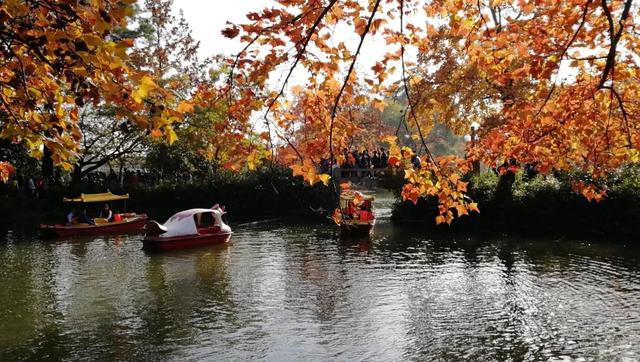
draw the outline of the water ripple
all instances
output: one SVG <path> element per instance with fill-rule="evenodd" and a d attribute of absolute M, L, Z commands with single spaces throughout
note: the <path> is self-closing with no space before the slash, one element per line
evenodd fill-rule
<path fill-rule="evenodd" d="M 397 228 L 386 221 L 377 226 L 373 240 L 342 240 L 330 224 L 280 223 L 276 225 L 257 224 L 237 230 L 230 245 L 160 254 L 147 254 L 140 249 L 139 235 L 44 242 L 26 234 L 8 233 L 0 249 L 0 321 L 0 360 L 56 359 L 251 360 L 590 360 L 638 359 L 640 340 L 640 251 L 624 245 L 564 241 L 496 239 L 488 240 L 427 238 L 419 232 Z"/>

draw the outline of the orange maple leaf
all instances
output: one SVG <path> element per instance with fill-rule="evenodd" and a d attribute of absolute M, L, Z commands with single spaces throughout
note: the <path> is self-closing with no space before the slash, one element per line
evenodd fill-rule
<path fill-rule="evenodd" d="M 239 29 L 236 25 L 232 25 L 226 28 L 221 31 L 222 35 L 223 35 L 228 38 L 231 39 L 235 38 L 239 33 L 240 30 Z"/>

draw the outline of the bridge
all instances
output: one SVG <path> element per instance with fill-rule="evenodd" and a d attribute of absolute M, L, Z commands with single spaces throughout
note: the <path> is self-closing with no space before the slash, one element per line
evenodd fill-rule
<path fill-rule="evenodd" d="M 345 181 L 349 181 L 353 183 L 368 187 L 368 188 L 375 187 L 377 183 L 378 178 L 384 175 L 389 172 L 388 168 L 336 168 L 333 173 L 333 177 L 340 182 Z"/>

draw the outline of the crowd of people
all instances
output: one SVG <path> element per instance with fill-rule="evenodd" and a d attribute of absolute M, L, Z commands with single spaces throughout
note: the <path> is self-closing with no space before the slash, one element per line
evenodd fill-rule
<path fill-rule="evenodd" d="M 383 169 L 388 167 L 388 154 L 384 148 L 377 149 L 370 153 L 368 149 L 364 149 L 361 151 L 356 148 L 344 148 L 342 151 L 342 157 L 340 161 L 336 158 L 333 159 L 333 168 L 352 169 Z M 331 166 L 328 159 L 322 158 L 320 164 L 320 170 L 324 173 L 329 173 L 329 169 Z"/>
<path fill-rule="evenodd" d="M 11 176 L 7 183 L 0 182 L 0 195 L 16 196 L 22 193 L 35 200 L 45 197 L 50 186 L 62 184 L 62 180 L 57 176 L 53 176 L 46 178 L 39 176 L 34 177 L 30 176 L 24 176 L 20 174 L 16 174 Z"/>
<path fill-rule="evenodd" d="M 342 168 L 386 168 L 388 164 L 388 154 L 384 148 L 380 148 L 379 150 L 375 150 L 370 154 L 368 148 L 360 151 L 356 148 L 351 149 L 343 148 L 342 153 L 344 160 L 339 166 Z"/>

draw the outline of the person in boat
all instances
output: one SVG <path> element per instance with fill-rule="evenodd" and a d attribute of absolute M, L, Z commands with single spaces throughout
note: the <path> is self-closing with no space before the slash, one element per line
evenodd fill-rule
<path fill-rule="evenodd" d="M 359 217 L 360 221 L 369 221 L 373 220 L 373 214 L 371 211 L 370 206 L 370 202 L 366 201 L 361 205 L 359 213 Z"/>
<path fill-rule="evenodd" d="M 113 214 L 109 207 L 109 206 L 106 202 L 100 212 L 99 217 L 102 218 L 106 219 L 108 222 L 112 222 L 113 220 Z"/>
<path fill-rule="evenodd" d="M 350 201 L 348 204 L 346 209 L 344 213 L 344 217 L 348 219 L 353 219 L 356 214 L 356 211 L 352 202 Z"/>
<path fill-rule="evenodd" d="M 79 215 L 78 220 L 79 223 L 83 223 L 92 225 L 96 225 L 95 224 L 94 220 L 90 218 L 87 214 L 86 209 L 83 209 L 82 213 Z"/>
<path fill-rule="evenodd" d="M 70 212 L 67 214 L 66 219 L 66 224 L 69 225 L 77 224 L 78 223 L 78 219 L 77 212 L 76 208 L 72 208 Z"/>

